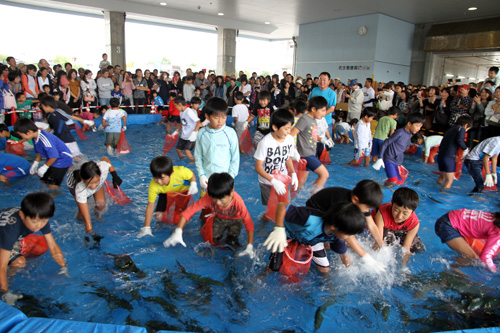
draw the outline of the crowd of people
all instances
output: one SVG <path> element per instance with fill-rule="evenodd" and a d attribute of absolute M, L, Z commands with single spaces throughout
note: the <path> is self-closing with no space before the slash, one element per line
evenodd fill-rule
<path fill-rule="evenodd" d="M 411 143 L 425 146 L 426 162 L 431 148 L 439 146 L 438 163 L 440 174 L 438 181 L 446 189 L 451 188 L 461 157 L 475 182 L 474 193 L 495 185 L 497 158 L 500 151 L 500 93 L 498 68 L 491 67 L 488 78 L 477 84 L 430 87 L 391 82 L 378 84 L 368 77 L 363 85 L 353 78 L 346 85 L 326 72 L 295 78 L 288 73 L 263 77 L 254 73 L 248 78 L 243 72 L 227 77 L 188 70 L 183 78 L 175 71 L 171 79 L 169 73 L 137 69 L 134 74 L 111 65 L 104 53 L 96 79 L 90 70 L 75 70 L 70 63 L 51 66 L 43 59 L 36 65 L 21 66 L 10 56 L 1 68 L 0 89 L 7 90 L 0 102 L 5 124 L 0 124 L 0 137 L 30 145 L 37 155 L 31 166 L 23 157 L 1 153 L 1 181 L 7 184 L 15 178 L 36 174 L 49 187 L 59 187 L 64 179 L 78 209 L 78 218 L 83 220 L 88 241 L 97 245 L 102 237 L 94 232 L 88 199 L 94 197 L 96 212 L 102 211 L 105 205 L 104 182 L 109 174 L 116 189 L 122 182 L 110 159 L 115 156 L 120 134 L 127 129 L 127 118 L 129 113 L 160 112 L 180 160 L 186 156 L 195 166 L 197 175 L 187 167 L 175 166 L 167 155 L 154 157 L 150 164 L 151 177 L 144 223 L 137 237 L 153 236 L 151 221 L 164 218 L 170 192 L 184 192 L 192 196 L 200 192 L 200 199 L 183 211 L 172 234 L 163 246 L 185 245 L 182 232 L 196 212 L 201 211 L 202 238 L 212 244 L 223 242 L 234 250 L 240 247 L 239 238 L 242 227 L 247 231 L 247 246 L 238 255 L 254 258 L 254 224 L 242 198 L 235 191 L 244 134 L 255 122 L 255 131 L 251 143 L 255 149 L 255 166 L 263 205 L 276 210 L 269 218 L 276 224 L 263 245 L 271 252 L 269 270 L 280 271 L 285 261 L 283 250 L 294 243 L 312 247 L 314 261 L 320 272 L 328 272 L 330 268 L 325 245 L 338 254 L 347 267 L 351 264 L 347 246 L 362 258 L 362 263 L 375 272 L 384 272 L 385 265 L 370 256 L 354 238 L 367 228 L 377 249 L 381 250 L 388 244 L 401 244 L 404 270 L 411 254 L 426 250 L 424 243 L 418 236 L 419 221 L 415 212 L 419 204 L 419 194 L 407 187 L 400 187 L 394 192 L 391 202 L 383 203 L 382 187 L 371 179 L 360 180 L 353 189 L 334 187 L 320 156 L 334 149 L 336 137 L 339 143 L 355 143 L 352 164 L 386 168 L 386 186 L 403 185 L 405 180 L 404 155 Z M 13 207 L 0 210 L 0 292 L 8 293 L 7 267 L 23 267 L 26 261 L 17 242 L 32 233 L 41 231 L 52 256 L 61 267 L 61 274 L 68 274 L 63 254 L 51 234 L 49 220 L 54 214 L 54 200 L 45 193 L 32 193 L 23 198 L 20 208 Z M 456 209 L 436 219 L 436 234 L 451 248 L 471 259 L 480 258 L 491 271 L 497 271 L 492 259 L 500 246 L 500 214 L 466 209 Z M 70 130 L 76 121 L 96 130 L 93 119 L 101 117 L 109 157 L 96 161 L 85 161 Z M 290 205 L 291 192 L 300 190 L 304 180 L 298 178 L 300 164 L 317 175 L 305 207 Z M 463 237 L 485 240 L 484 250 L 477 254 Z M 11 91 L 17 103 L 13 110 L 26 109 L 33 112 L 11 113 L 5 99 Z M 339 103 L 347 103 L 347 116 L 335 109 Z M 229 113 L 234 119 L 233 127 L 225 125 Z M 15 295 L 5 294 L 7 301 L 15 300 Z M 443 133 L 440 139 L 430 139 Z"/>

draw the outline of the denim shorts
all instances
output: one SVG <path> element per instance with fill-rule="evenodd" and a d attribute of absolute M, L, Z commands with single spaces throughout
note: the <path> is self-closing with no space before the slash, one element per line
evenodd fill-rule
<path fill-rule="evenodd" d="M 463 237 L 459 232 L 459 231 L 452 226 L 449 218 L 448 213 L 439 218 L 436 222 L 435 225 L 435 230 L 436 234 L 441 238 L 442 243 L 446 243 L 454 239 L 458 238 Z"/>
<path fill-rule="evenodd" d="M 361 154 L 362 152 L 364 157 L 369 157 L 371 152 L 370 148 L 365 148 L 357 149 L 359 148 L 354 148 L 354 160 L 359 160 L 361 156 Z"/>

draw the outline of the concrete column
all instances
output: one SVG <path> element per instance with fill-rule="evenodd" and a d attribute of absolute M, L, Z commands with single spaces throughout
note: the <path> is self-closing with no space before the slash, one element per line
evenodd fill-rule
<path fill-rule="evenodd" d="M 410 69 L 409 83 L 416 84 L 428 84 L 424 73 L 427 66 L 427 52 L 425 52 L 424 47 L 426 38 L 429 31 L 433 24 L 420 24 L 415 26 L 413 42 L 412 55 Z"/>
<path fill-rule="evenodd" d="M 235 74 L 236 46 L 236 30 L 232 29 L 226 29 L 218 26 L 218 37 L 217 60 L 217 74 L 223 76 Z"/>
<path fill-rule="evenodd" d="M 123 12 L 114 12 L 104 11 L 105 27 L 106 45 L 106 49 L 108 56 L 108 61 L 113 65 L 119 65 L 123 70 L 126 64 L 125 51 L 125 18 L 126 14 Z"/>

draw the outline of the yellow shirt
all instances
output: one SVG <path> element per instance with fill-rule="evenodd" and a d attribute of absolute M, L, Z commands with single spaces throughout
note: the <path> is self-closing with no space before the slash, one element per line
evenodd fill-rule
<path fill-rule="evenodd" d="M 148 202 L 154 203 L 159 193 L 164 194 L 170 192 L 181 192 L 185 190 L 189 189 L 191 179 L 193 178 L 194 174 L 191 170 L 185 167 L 181 166 L 173 166 L 173 172 L 170 177 L 170 181 L 169 185 L 165 186 L 161 186 L 152 179 L 149 186 L 148 197 Z"/>

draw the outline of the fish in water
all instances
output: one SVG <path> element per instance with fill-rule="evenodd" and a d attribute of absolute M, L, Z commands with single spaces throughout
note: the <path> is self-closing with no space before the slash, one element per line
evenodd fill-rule
<path fill-rule="evenodd" d="M 326 312 L 327 308 L 336 303 L 335 302 L 334 300 L 329 300 L 317 309 L 315 313 L 315 317 L 314 326 L 316 330 L 320 329 L 321 326 L 324 319 L 324 313 Z"/>
<path fill-rule="evenodd" d="M 16 306 L 24 313 L 29 317 L 38 317 L 49 318 L 53 316 L 55 312 L 60 311 L 64 313 L 71 313 L 70 307 L 68 303 L 63 303 L 55 302 L 52 298 L 47 298 L 40 300 L 35 297 L 34 295 L 24 294 L 22 298 L 17 301 Z"/>
<path fill-rule="evenodd" d="M 181 273 L 186 277 L 190 279 L 194 282 L 198 284 L 204 285 L 223 286 L 225 285 L 219 281 L 206 277 L 202 277 L 198 274 L 192 273 L 187 272 L 185 268 L 177 261 L 177 263 L 181 270 Z"/>
<path fill-rule="evenodd" d="M 122 255 L 120 255 L 106 254 L 114 258 L 114 264 L 116 269 L 121 272 L 126 273 L 134 273 L 137 277 L 138 278 L 145 278 L 146 274 L 136 266 L 135 262 L 132 260 L 130 256 L 126 254 Z"/>
<path fill-rule="evenodd" d="M 165 312 L 166 312 L 175 317 L 179 317 L 179 312 L 177 306 L 174 305 L 163 298 L 158 296 L 154 296 L 152 297 L 144 297 L 143 299 L 149 302 L 155 303 L 161 306 Z"/>
<path fill-rule="evenodd" d="M 129 301 L 128 301 L 113 294 L 108 290 L 104 287 L 103 286 L 95 289 L 95 291 L 91 292 L 81 292 L 95 295 L 106 300 L 108 304 L 111 309 L 118 308 L 122 308 L 131 311 L 133 310 L 133 308 Z"/>

